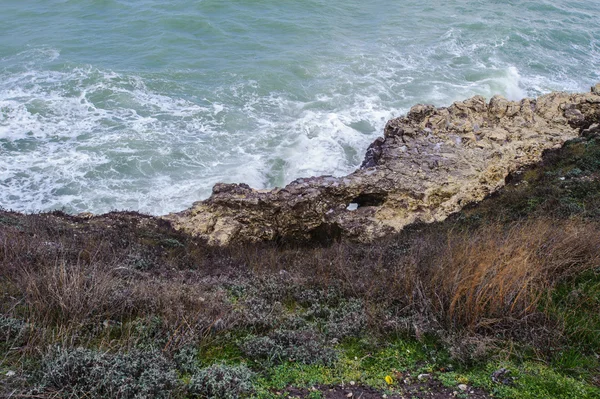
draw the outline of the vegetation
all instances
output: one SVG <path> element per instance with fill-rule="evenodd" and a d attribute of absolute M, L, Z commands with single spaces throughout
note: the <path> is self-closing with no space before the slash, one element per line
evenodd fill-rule
<path fill-rule="evenodd" d="M 167 222 L 128 211 L 87 218 L 57 212 L 28 215 L 0 211 L 0 394 L 10 397 L 205 398 L 345 397 L 350 391 L 369 397 L 424 397 L 431 394 L 462 397 L 547 398 L 600 398 L 600 142 L 592 138 L 572 142 L 559 151 L 548 153 L 541 164 L 513 175 L 504 190 L 441 223 L 412 226 L 399 234 L 368 245 L 346 242 L 298 247 L 268 244 L 215 248 L 171 229 Z"/>
<path fill-rule="evenodd" d="M 82 348 L 73 348 L 65 349 L 58 347 L 51 349 L 42 362 L 39 381 L 39 385 L 34 388 L 34 392 L 60 393 L 61 395 L 80 397 L 85 396 L 100 397 L 141 398 L 151 397 L 158 398 L 167 398 L 178 386 L 177 376 L 174 368 L 170 366 L 170 362 L 157 352 L 141 352 L 135 351 L 125 354 L 110 354 Z"/>

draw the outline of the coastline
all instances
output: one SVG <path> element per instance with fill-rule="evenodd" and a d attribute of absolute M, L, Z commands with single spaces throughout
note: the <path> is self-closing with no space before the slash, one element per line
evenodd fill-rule
<path fill-rule="evenodd" d="M 376 399 L 451 397 L 521 399 L 538 398 L 598 398 L 600 276 L 598 270 L 600 254 L 600 138 L 597 132 L 571 140 L 559 149 L 544 152 L 541 162 L 514 172 L 501 190 L 439 222 L 409 225 L 400 232 L 365 244 L 342 238 L 338 241 L 234 243 L 220 247 L 208 245 L 204 239 L 174 230 L 166 220 L 129 211 L 85 217 L 60 213 L 23 214 L 0 211 L 0 396 L 53 398 L 58 396 L 188 398 L 194 397 L 273 399 L 284 397 L 345 399 L 350 395 Z"/>
<path fill-rule="evenodd" d="M 561 147 L 567 140 L 596 132 L 600 118 L 600 83 L 588 93 L 571 94 L 558 92 L 516 102 L 495 95 L 489 102 L 479 96 L 441 108 L 425 105 L 414 105 L 406 116 L 387 122 L 383 138 L 379 138 L 369 146 L 361 168 L 344 177 L 321 176 L 298 179 L 284 187 L 271 190 L 256 190 L 245 184 L 216 184 L 209 199 L 197 202 L 185 211 L 164 216 L 175 228 L 205 239 L 212 245 L 224 245 L 231 242 L 290 241 L 306 242 L 324 237 L 335 239 L 342 237 L 367 242 L 393 233 L 412 223 L 440 221 L 469 204 L 480 201 L 503 186 L 507 176 L 518 169 L 540 161 L 544 151 Z"/>

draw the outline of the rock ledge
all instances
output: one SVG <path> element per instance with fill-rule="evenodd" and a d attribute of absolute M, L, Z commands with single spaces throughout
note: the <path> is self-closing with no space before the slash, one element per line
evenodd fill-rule
<path fill-rule="evenodd" d="M 556 92 L 533 99 L 526 98 L 518 102 L 509 101 L 496 95 L 487 103 L 481 95 L 439 109 L 429 105 L 416 105 L 403 117 L 390 120 L 386 125 L 383 138 L 379 138 L 370 145 L 361 168 L 344 177 L 321 176 L 294 180 L 285 187 L 267 191 L 253 189 L 245 184 L 216 184 L 210 198 L 196 203 L 185 211 L 164 216 L 176 228 L 206 239 L 210 244 L 223 245 L 233 242 L 254 242 L 270 240 L 299 241 L 321 240 L 343 237 L 365 242 L 401 230 L 404 226 L 417 221 L 432 222 L 441 220 L 470 203 L 479 201 L 504 185 L 506 176 L 519 168 L 540 161 L 543 151 L 562 146 L 566 141 L 582 135 L 600 133 L 600 84 L 596 84 L 589 93 L 579 94 Z"/>

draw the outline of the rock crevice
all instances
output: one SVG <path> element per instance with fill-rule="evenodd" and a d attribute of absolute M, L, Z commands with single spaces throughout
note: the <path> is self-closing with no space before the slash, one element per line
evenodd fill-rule
<path fill-rule="evenodd" d="M 306 241 L 343 237 L 365 242 L 401 230 L 404 226 L 417 221 L 429 222 L 440 221 L 470 203 L 476 202 L 503 186 L 507 175 L 524 166 L 540 161 L 544 151 L 562 146 L 566 141 L 582 135 L 597 133 L 600 129 L 600 83 L 588 93 L 574 94 L 558 92 L 516 102 L 496 95 L 488 102 L 480 95 L 439 109 L 431 105 L 416 105 L 403 117 L 390 120 L 385 127 L 384 136 L 374 141 L 367 149 L 364 161 L 358 170 L 344 177 L 323 176 L 298 179 L 284 187 L 271 190 L 255 190 L 245 184 L 216 184 L 209 199 L 195 203 L 185 211 L 165 216 L 175 227 L 206 239 L 211 244 L 222 245 L 234 242 L 254 242 L 271 240 Z"/>

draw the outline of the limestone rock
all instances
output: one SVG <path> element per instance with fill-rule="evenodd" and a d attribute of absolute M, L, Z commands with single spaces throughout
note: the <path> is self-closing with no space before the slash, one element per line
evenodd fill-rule
<path fill-rule="evenodd" d="M 440 221 L 470 203 L 479 201 L 504 185 L 506 176 L 519 168 L 539 161 L 544 150 L 561 147 L 566 140 L 597 132 L 600 121 L 600 83 L 587 94 L 551 93 L 535 99 L 524 99 L 516 103 L 496 95 L 487 103 L 481 95 L 439 109 L 429 105 L 416 105 L 403 117 L 390 120 L 385 127 L 384 134 L 370 145 L 361 168 L 344 177 L 323 176 L 298 179 L 284 187 L 271 190 L 255 190 L 244 184 L 216 184 L 209 199 L 195 203 L 189 210 L 165 216 L 175 227 L 204 238 L 211 244 L 220 245 L 236 242 L 255 242 L 267 240 L 303 241 L 342 237 L 363 241 L 369 241 L 400 230 L 405 226 L 416 221 Z"/>

